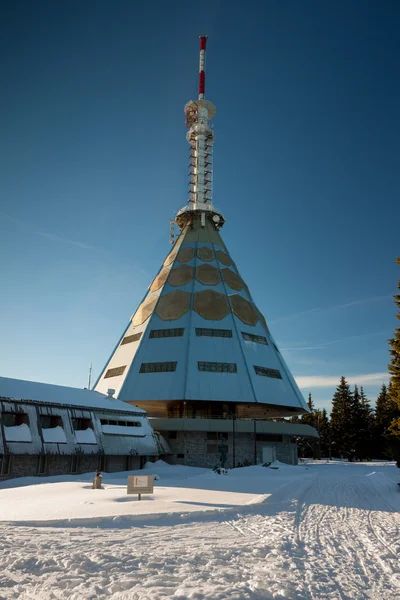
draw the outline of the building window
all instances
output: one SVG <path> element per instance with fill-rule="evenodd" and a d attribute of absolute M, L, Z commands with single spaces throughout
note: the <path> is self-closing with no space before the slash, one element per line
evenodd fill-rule
<path fill-rule="evenodd" d="M 40 415 L 40 424 L 42 429 L 50 429 L 58 427 L 63 427 L 63 424 L 61 416 L 57 415 Z"/>
<path fill-rule="evenodd" d="M 177 439 L 177 431 L 171 431 L 169 432 L 168 433 L 168 438 L 172 440 L 175 439 Z"/>
<path fill-rule="evenodd" d="M 261 434 L 256 434 L 256 441 L 267 442 L 281 442 L 283 441 L 283 437 L 282 435 L 274 434 L 265 434 L 259 433 Z"/>
<path fill-rule="evenodd" d="M 216 454 L 219 452 L 219 448 L 218 444 L 210 444 L 208 445 L 207 446 L 207 454 Z"/>
<path fill-rule="evenodd" d="M 178 337 L 182 337 L 184 334 L 184 328 L 176 328 L 172 329 L 165 329 L 151 330 L 149 336 L 149 338 L 157 338 Z"/>
<path fill-rule="evenodd" d="M 36 470 L 36 474 L 40 475 L 41 474 L 45 474 L 47 470 L 47 459 L 46 455 L 42 454 L 41 454 L 37 456 Z"/>
<path fill-rule="evenodd" d="M 131 343 L 137 341 L 141 338 L 142 334 L 142 332 L 140 332 L 138 333 L 124 337 L 120 345 L 123 345 Z"/>
<path fill-rule="evenodd" d="M 11 466 L 11 459 L 10 455 L 6 454 L 8 455 L 1 455 L 0 458 L 0 476 L 6 476 L 10 474 Z"/>
<path fill-rule="evenodd" d="M 27 414 L 22 412 L 18 412 L 14 413 L 10 412 L 1 412 L 1 421 L 5 427 L 13 427 L 25 424 L 29 426 L 29 418 Z"/>
<path fill-rule="evenodd" d="M 141 422 L 133 421 L 115 420 L 105 419 L 100 419 L 101 424 L 104 425 L 113 425 L 125 427 L 142 427 L 142 423 Z"/>
<path fill-rule="evenodd" d="M 220 432 L 207 432 L 207 440 L 220 441 L 228 441 L 228 433 L 226 432 L 218 433 Z"/>
<path fill-rule="evenodd" d="M 237 365 L 234 363 L 210 362 L 198 362 L 198 370 L 203 371 L 219 373 L 237 373 Z"/>
<path fill-rule="evenodd" d="M 180 453 L 182 454 L 177 454 L 177 458 L 182 458 L 180 459 L 184 458 L 184 454 Z"/>
<path fill-rule="evenodd" d="M 125 366 L 118 367 L 109 369 L 108 370 L 105 375 L 104 378 L 109 378 L 122 375 L 124 372 L 126 368 L 126 364 Z"/>
<path fill-rule="evenodd" d="M 76 473 L 78 472 L 79 464 L 79 459 L 78 455 L 75 454 L 71 456 L 70 465 L 70 473 Z"/>
<path fill-rule="evenodd" d="M 74 431 L 79 431 L 89 429 L 93 429 L 93 423 L 91 419 L 87 418 L 72 418 L 72 424 Z"/>
<path fill-rule="evenodd" d="M 280 371 L 275 369 L 267 368 L 260 366 L 255 366 L 254 364 L 254 367 L 256 374 L 261 376 L 279 379 L 283 379 L 282 378 Z"/>
<path fill-rule="evenodd" d="M 152 363 L 142 363 L 139 373 L 155 373 L 168 372 L 172 372 L 176 371 L 177 362 L 156 362 Z"/>
<path fill-rule="evenodd" d="M 245 332 L 242 331 L 242 336 L 245 341 L 248 341 L 265 345 L 269 345 L 268 344 L 266 337 Z"/>
<path fill-rule="evenodd" d="M 232 338 L 232 330 L 224 329 L 214 329 L 196 328 L 196 336 L 218 337 L 231 338 Z"/>

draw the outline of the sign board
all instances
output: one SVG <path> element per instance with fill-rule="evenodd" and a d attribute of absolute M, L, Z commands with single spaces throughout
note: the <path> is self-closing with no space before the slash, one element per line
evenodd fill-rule
<path fill-rule="evenodd" d="M 154 494 L 154 475 L 135 475 L 133 476 L 128 476 L 127 494 Z"/>

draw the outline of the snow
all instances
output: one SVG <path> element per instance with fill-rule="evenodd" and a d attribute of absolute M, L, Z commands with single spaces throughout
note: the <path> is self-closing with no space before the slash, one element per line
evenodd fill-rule
<path fill-rule="evenodd" d="M 42 433 L 44 442 L 49 443 L 67 443 L 66 436 L 64 430 L 61 426 L 57 426 L 52 428 L 43 428 Z"/>
<path fill-rule="evenodd" d="M 0 582 L 2 599 L 54 599 L 89 600 L 110 598 L 114 600 L 267 600 L 273 599 L 320 600 L 393 600 L 400 597 L 400 493 L 396 485 L 400 472 L 392 463 L 345 463 L 337 461 L 311 461 L 296 467 L 274 462 L 273 469 L 259 466 L 230 470 L 227 475 L 217 475 L 210 470 L 168 465 L 159 461 L 138 472 L 158 474 L 153 495 L 144 495 L 142 501 L 125 493 L 128 473 L 104 474 L 102 490 L 91 490 L 92 474 L 8 480 L 0 483 Z"/>
<path fill-rule="evenodd" d="M 89 428 L 82 430 L 75 430 L 74 432 L 75 438 L 77 443 L 84 444 L 97 444 L 97 442 L 95 434 L 93 430 L 89 426 Z"/>
<path fill-rule="evenodd" d="M 56 404 L 120 411 L 139 414 L 146 415 L 146 411 L 135 406 L 132 406 L 119 400 L 112 398 L 91 390 L 56 385 L 2 377 L 0 377 L 0 397 L 27 401 L 39 401 Z"/>
<path fill-rule="evenodd" d="M 32 442 L 32 438 L 29 426 L 25 424 L 14 426 L 4 426 L 4 431 L 5 437 L 8 442 Z"/>

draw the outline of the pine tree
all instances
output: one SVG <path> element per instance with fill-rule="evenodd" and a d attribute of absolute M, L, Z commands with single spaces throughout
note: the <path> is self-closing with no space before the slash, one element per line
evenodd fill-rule
<path fill-rule="evenodd" d="M 383 384 L 379 395 L 376 401 L 375 414 L 374 441 L 374 448 L 376 452 L 376 458 L 384 458 L 385 454 L 385 449 L 387 445 L 387 442 L 384 436 L 388 435 L 391 422 L 390 400 L 387 386 Z"/>
<path fill-rule="evenodd" d="M 400 327 L 395 329 L 393 338 L 389 341 L 391 358 L 391 362 L 389 366 L 389 372 L 391 376 L 391 393 L 390 391 L 391 400 L 397 405 L 400 415 Z M 400 447 L 400 416 L 397 416 L 393 421 L 390 428 L 393 435 L 398 438 L 399 444 Z M 394 295 L 394 301 L 398 311 L 396 316 L 400 321 L 400 293 Z M 399 455 L 396 457 L 398 461 L 398 465 L 400 468 L 400 448 L 399 451 Z M 400 258 L 397 258 L 397 263 L 400 267 Z M 400 278 L 398 281 L 398 288 L 400 292 Z"/>
<path fill-rule="evenodd" d="M 357 409 L 356 416 L 357 430 L 356 455 L 361 460 L 365 460 L 372 457 L 374 429 L 374 415 L 368 399 L 367 398 L 362 387 L 360 389 L 358 405 L 354 407 Z"/>
<path fill-rule="evenodd" d="M 352 460 L 355 455 L 355 443 L 354 418 L 354 412 L 353 395 L 350 390 L 350 387 L 345 378 L 342 376 L 332 401 L 331 423 L 332 435 L 332 454 L 338 457 L 346 458 Z"/>
<path fill-rule="evenodd" d="M 303 437 L 299 442 L 298 448 L 299 456 L 301 457 L 316 458 L 320 458 L 320 454 L 319 441 L 312 438 Z M 300 423 L 316 427 L 315 421 L 314 406 L 311 393 L 310 392 L 307 403 L 310 413 L 302 415 Z"/>
<path fill-rule="evenodd" d="M 328 415 L 326 409 L 320 410 L 316 409 L 314 412 L 315 416 L 315 426 L 320 436 L 320 452 L 322 457 L 326 457 L 330 456 L 330 452 L 331 432 L 329 420 Z"/>

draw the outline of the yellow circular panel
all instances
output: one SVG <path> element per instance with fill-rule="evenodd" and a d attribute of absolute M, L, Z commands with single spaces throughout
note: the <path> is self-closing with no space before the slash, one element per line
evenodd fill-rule
<path fill-rule="evenodd" d="M 253 326 L 257 324 L 258 320 L 258 316 L 252 304 L 247 300 L 238 294 L 234 294 L 229 297 L 234 314 L 245 324 Z"/>
<path fill-rule="evenodd" d="M 239 291 L 243 288 L 243 283 L 239 276 L 231 270 L 227 268 L 223 268 L 222 271 L 222 276 L 226 284 L 231 288 L 235 290 Z"/>
<path fill-rule="evenodd" d="M 177 256 L 177 251 L 174 251 L 169 254 L 164 262 L 164 266 L 168 266 L 169 265 L 174 261 L 176 256 Z"/>
<path fill-rule="evenodd" d="M 209 320 L 219 320 L 225 317 L 229 312 L 229 304 L 227 298 L 223 294 L 210 290 L 203 290 L 205 291 L 198 292 L 194 294 L 194 310 L 202 317 Z"/>
<path fill-rule="evenodd" d="M 184 265 L 177 268 L 171 270 L 168 280 L 168 283 L 173 286 L 181 286 L 187 284 L 192 279 L 193 275 L 193 267 L 186 265 Z"/>
<path fill-rule="evenodd" d="M 227 266 L 230 266 L 232 262 L 230 258 L 226 253 L 221 250 L 217 250 L 216 252 L 218 260 L 223 264 Z"/>
<path fill-rule="evenodd" d="M 205 285 L 215 285 L 221 282 L 221 278 L 219 270 L 211 265 L 203 264 L 196 268 L 196 279 L 201 283 Z"/>
<path fill-rule="evenodd" d="M 190 305 L 191 293 L 177 290 L 162 296 L 161 296 L 156 309 L 156 314 L 164 320 L 174 320 L 179 318 L 190 310 Z"/>
<path fill-rule="evenodd" d="M 179 251 L 177 258 L 180 262 L 187 262 L 194 258 L 194 248 L 184 248 Z"/>
<path fill-rule="evenodd" d="M 165 268 L 160 272 L 154 280 L 150 288 L 151 291 L 156 291 L 160 289 L 164 284 L 167 278 L 170 271 L 168 271 L 170 270 Z"/>
<path fill-rule="evenodd" d="M 202 261 L 209 262 L 213 261 L 215 258 L 214 252 L 213 252 L 212 248 L 206 247 L 207 246 L 202 246 L 197 249 L 197 255 Z"/>
<path fill-rule="evenodd" d="M 158 296 L 152 296 L 144 300 L 137 310 L 132 320 L 132 325 L 136 326 L 140 325 L 147 320 L 153 311 L 158 299 Z"/>

